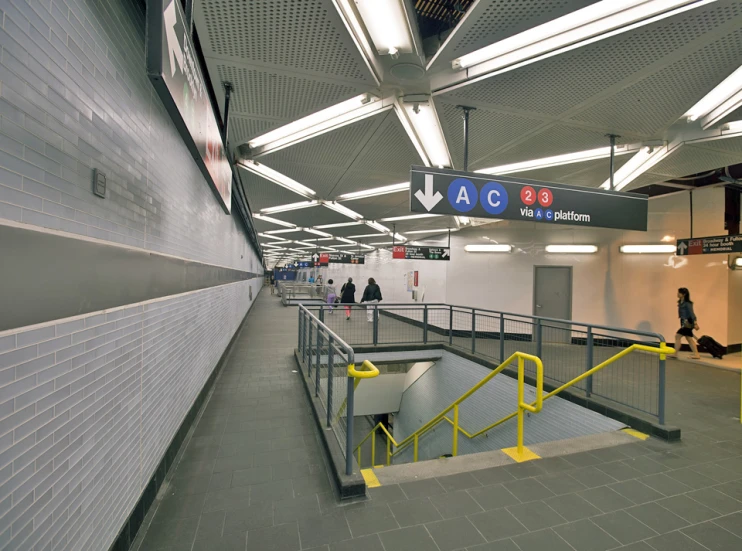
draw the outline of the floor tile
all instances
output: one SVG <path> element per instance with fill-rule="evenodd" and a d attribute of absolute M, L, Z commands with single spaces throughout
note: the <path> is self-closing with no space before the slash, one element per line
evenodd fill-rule
<path fill-rule="evenodd" d="M 640 456 L 632 458 L 624 460 L 624 464 L 646 475 L 657 474 L 668 471 L 668 467 L 657 462 L 646 456 Z"/>
<path fill-rule="evenodd" d="M 470 547 L 467 548 L 466 551 L 521 551 L 512 540 L 508 539 L 503 539 L 505 540 L 500 540 Z"/>
<path fill-rule="evenodd" d="M 495 467 L 487 469 L 472 472 L 471 474 L 479 481 L 481 485 L 486 486 L 511 481 L 515 479 L 514 476 L 502 467 Z"/>
<path fill-rule="evenodd" d="M 714 520 L 714 523 L 720 526 L 733 533 L 742 539 L 742 513 L 734 513 L 734 514 L 718 518 Z"/>
<path fill-rule="evenodd" d="M 728 483 L 716 486 L 716 489 L 736 500 L 742 502 L 742 480 L 734 482 Z M 742 463 L 742 457 L 736 460 Z"/>
<path fill-rule="evenodd" d="M 437 547 L 430 535 L 424 526 L 414 526 L 381 533 L 379 535 L 385 551 L 438 551 Z"/>
<path fill-rule="evenodd" d="M 303 519 L 320 516 L 321 512 L 317 495 L 294 498 L 276 502 L 273 506 L 275 524 L 282 524 Z"/>
<path fill-rule="evenodd" d="M 154 521 L 157 522 L 161 519 L 176 519 L 200 517 L 207 494 L 195 494 L 185 496 L 171 495 L 167 496 L 158 506 Z"/>
<path fill-rule="evenodd" d="M 595 466 L 588 466 L 571 472 L 570 475 L 585 486 L 591 488 L 602 486 L 615 483 L 617 480 Z"/>
<path fill-rule="evenodd" d="M 657 551 L 709 551 L 706 548 L 682 533 L 683 532 L 676 531 L 646 540 L 651 547 Z"/>
<path fill-rule="evenodd" d="M 521 501 L 517 498 L 507 489 L 502 485 L 497 485 L 481 487 L 468 490 L 469 495 L 474 498 L 481 507 L 485 510 L 489 510 L 501 508 L 511 505 L 521 504 Z"/>
<path fill-rule="evenodd" d="M 461 517 L 426 524 L 426 528 L 441 551 L 451 551 L 465 547 L 479 544 L 485 542 L 485 540 L 466 517 Z"/>
<path fill-rule="evenodd" d="M 638 478 L 638 480 L 646 485 L 659 492 L 667 497 L 684 493 L 690 491 L 690 487 L 670 477 L 663 473 Z"/>
<path fill-rule="evenodd" d="M 542 475 L 547 473 L 538 467 L 538 461 L 529 461 L 522 463 L 508 465 L 502 468 L 505 470 L 516 479 L 523 479 Z"/>
<path fill-rule="evenodd" d="M 407 499 L 407 497 L 402 490 L 399 485 L 390 485 L 369 489 L 367 493 L 370 499 L 377 503 L 388 503 Z"/>
<path fill-rule="evenodd" d="M 707 548 L 711 551 L 739 551 L 742 547 L 742 539 L 718 525 L 712 522 L 707 522 L 689 527 L 682 530 L 684 534 Z"/>
<path fill-rule="evenodd" d="M 232 471 L 232 485 L 233 487 L 253 485 L 272 481 L 272 474 L 270 466 L 264 466 Z"/>
<path fill-rule="evenodd" d="M 571 522 L 602 514 L 600 510 L 584 499 L 576 494 L 566 494 L 568 495 L 559 496 L 545 500 L 548 505 L 557 512 L 569 522 Z"/>
<path fill-rule="evenodd" d="M 309 519 L 303 519 L 298 521 L 299 533 L 301 539 L 302 547 L 315 547 L 325 544 L 329 544 L 349 539 L 352 537 L 344 512 L 340 511 Z"/>
<path fill-rule="evenodd" d="M 605 486 L 584 491 L 577 494 L 582 497 L 602 511 L 606 513 L 629 507 L 635 504 L 606 485 Z"/>
<path fill-rule="evenodd" d="M 328 548 L 328 551 L 385 551 L 378 535 L 374 534 L 373 535 L 356 538 L 352 540 L 348 540 L 331 544 Z"/>
<path fill-rule="evenodd" d="M 621 461 L 616 461 L 616 462 L 601 464 L 596 466 L 597 469 L 607 474 L 618 481 L 623 481 L 637 478 L 645 474 L 633 468 L 627 464 Z"/>
<path fill-rule="evenodd" d="M 529 531 L 536 531 L 562 524 L 567 522 L 564 518 L 548 505 L 543 502 L 537 501 L 531 503 L 508 507 L 508 511 L 526 527 Z"/>
<path fill-rule="evenodd" d="M 719 514 L 697 501 L 685 495 L 679 495 L 657 501 L 658 504 L 679 516 L 687 521 L 691 524 L 695 524 L 703 522 L 719 517 Z"/>
<path fill-rule="evenodd" d="M 444 519 L 451 518 L 468 515 L 484 511 L 481 506 L 465 491 L 462 491 L 439 495 L 429 498 Z"/>
<path fill-rule="evenodd" d="M 575 466 L 561 457 L 549 457 L 551 458 L 540 459 L 535 464 L 537 467 L 550 474 L 561 473 L 567 471 L 574 470 Z"/>
<path fill-rule="evenodd" d="M 407 501 L 396 502 L 389 505 L 396 520 L 400 527 L 404 527 L 438 521 L 442 519 L 441 515 L 431 502 L 429 498 L 421 498 Z"/>
<path fill-rule="evenodd" d="M 502 509 L 498 509 L 468 516 L 469 519 L 484 537 L 489 541 L 507 538 L 522 534 L 528 531 L 515 517 L 506 510 Z"/>
<path fill-rule="evenodd" d="M 481 486 L 480 482 L 470 473 L 461 473 L 458 474 L 447 476 L 437 478 L 438 483 L 444 488 L 446 492 L 450 492 L 472 488 Z"/>
<path fill-rule="evenodd" d="M 210 512 L 220 510 L 232 509 L 236 506 L 249 505 L 250 487 L 241 487 L 239 488 L 232 488 L 208 493 L 204 503 L 203 512 Z"/>
<path fill-rule="evenodd" d="M 400 487 L 408 499 L 413 499 L 427 497 L 444 493 L 446 491 L 436 479 L 426 479 L 400 484 Z"/>
<path fill-rule="evenodd" d="M 691 467 L 667 472 L 667 476 L 676 480 L 693 489 L 700 489 L 716 485 L 717 484 L 714 480 L 695 471 Z"/>
<path fill-rule="evenodd" d="M 349 527 L 353 537 L 357 537 L 398 528 L 400 526 L 388 504 L 373 505 L 362 509 L 351 510 L 345 513 Z M 402 504 L 406 505 L 409 501 L 403 501 Z"/>
<path fill-rule="evenodd" d="M 568 544 L 551 529 L 546 529 L 514 537 L 513 540 L 521 551 L 573 551 L 572 547 Z"/>
<path fill-rule="evenodd" d="M 297 551 L 301 548 L 300 544 L 298 527 L 295 522 L 286 524 L 263 528 L 258 528 L 247 531 L 247 542 L 246 551 Z"/>
<path fill-rule="evenodd" d="M 626 509 L 626 512 L 659 534 L 663 534 L 669 532 L 688 526 L 688 522 L 656 503 L 653 502 Z"/>
<path fill-rule="evenodd" d="M 742 510 L 742 503 L 721 492 L 714 488 L 707 488 L 687 493 L 688 496 L 717 512 L 722 515 L 729 514 Z"/>
<path fill-rule="evenodd" d="M 567 524 L 554 528 L 554 531 L 563 539 L 573 547 L 575 551 L 606 551 L 620 546 L 619 542 L 589 520 L 582 520 L 574 523 Z"/>
<path fill-rule="evenodd" d="M 257 484 L 250 486 L 250 504 L 253 505 L 260 503 L 270 503 L 301 496 L 295 495 L 291 480 L 280 481 Z"/>
<path fill-rule="evenodd" d="M 580 453 L 568 455 L 563 457 L 564 459 L 577 467 L 585 467 L 594 465 L 604 462 L 593 455 L 589 452 L 580 452 Z"/>
<path fill-rule="evenodd" d="M 545 486 L 552 492 L 557 495 L 559 495 L 581 491 L 586 489 L 586 486 L 566 472 L 558 474 L 553 474 L 536 477 L 536 479 Z"/>
<path fill-rule="evenodd" d="M 551 491 L 538 481 L 538 479 L 530 478 L 507 483 L 506 482 L 503 486 L 513 494 L 522 502 L 526 502 L 548 498 L 554 495 Z"/>
<path fill-rule="evenodd" d="M 623 511 L 618 511 L 591 518 L 592 522 L 597 525 L 623 545 L 631 544 L 657 535 L 657 533 L 635 518 Z"/>
<path fill-rule="evenodd" d="M 629 480 L 609 485 L 608 487 L 636 504 L 641 504 L 662 499 L 664 496 L 655 490 L 647 486 L 638 480 Z"/>

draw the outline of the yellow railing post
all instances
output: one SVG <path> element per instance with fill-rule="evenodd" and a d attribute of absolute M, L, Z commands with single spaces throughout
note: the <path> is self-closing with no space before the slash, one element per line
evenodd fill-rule
<path fill-rule="evenodd" d="M 414 448 L 413 457 L 413 462 L 417 462 L 418 460 L 418 437 L 419 437 L 418 433 L 415 433 L 414 438 L 414 445 L 413 450 Z"/>
<path fill-rule="evenodd" d="M 459 408 L 458 404 L 454 406 L 454 414 L 453 433 L 452 452 L 452 456 L 456 458 L 458 451 L 458 439 L 459 417 Z"/>
<path fill-rule="evenodd" d="M 524 359 L 519 356 L 518 359 L 518 418 L 517 441 L 517 452 L 521 457 L 523 453 L 524 439 L 524 409 L 522 404 L 524 403 Z"/>
<path fill-rule="evenodd" d="M 358 462 L 359 470 L 362 466 L 361 465 L 361 448 L 359 445 L 358 450 Z"/>
<path fill-rule="evenodd" d="M 386 444 L 386 465 L 390 467 L 391 461 L 391 441 L 387 435 Z"/>
<path fill-rule="evenodd" d="M 371 449 L 372 461 L 371 466 L 373 469 L 376 465 L 375 448 L 376 433 L 376 429 L 374 429 L 373 433 L 374 433 L 371 438 Z"/>

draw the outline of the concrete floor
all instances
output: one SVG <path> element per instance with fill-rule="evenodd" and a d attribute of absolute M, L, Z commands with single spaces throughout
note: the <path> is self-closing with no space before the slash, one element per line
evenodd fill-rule
<path fill-rule="evenodd" d="M 739 375 L 675 360 L 668 367 L 668 422 L 683 428 L 683 442 L 672 445 L 650 439 L 623 446 L 370 489 L 368 500 L 339 504 L 329 479 L 325 460 L 291 352 L 296 342 L 296 308 L 281 308 L 279 299 L 263 292 L 258 299 L 168 484 L 164 486 L 132 549 L 137 550 L 344 551 L 546 551 L 740 551 L 742 547 L 742 427 L 739 423 Z"/>

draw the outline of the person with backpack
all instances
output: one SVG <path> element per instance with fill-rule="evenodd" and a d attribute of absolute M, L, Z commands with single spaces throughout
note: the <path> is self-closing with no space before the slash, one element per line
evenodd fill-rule
<path fill-rule="evenodd" d="M 369 304 L 376 304 L 382 300 L 380 288 L 373 278 L 369 278 L 367 287 L 365 288 L 361 302 L 365 302 Z M 367 322 L 373 322 L 374 311 L 375 307 L 371 306 L 367 306 Z"/>
<path fill-rule="evenodd" d="M 356 289 L 354 284 L 352 278 L 348 278 L 348 281 L 342 286 L 341 291 L 341 301 L 344 305 L 345 310 L 346 314 L 346 320 L 350 320 L 352 304 L 356 303 L 355 302 L 355 293 Z"/>
<path fill-rule="evenodd" d="M 336 293 L 336 289 L 334 285 L 333 279 L 329 279 L 327 285 L 327 297 L 326 301 L 329 309 L 329 313 L 332 314 L 333 312 L 333 306 L 337 297 Z"/>
<path fill-rule="evenodd" d="M 693 303 L 690 299 L 689 289 L 685 288 L 679 288 L 677 293 L 678 303 L 678 315 L 680 319 L 681 326 L 676 333 L 675 338 L 675 348 L 676 352 L 672 357 L 676 358 L 681 346 L 682 339 L 684 336 L 693 353 L 690 359 L 700 359 L 700 357 L 693 332 L 699 328 L 693 307 Z"/>

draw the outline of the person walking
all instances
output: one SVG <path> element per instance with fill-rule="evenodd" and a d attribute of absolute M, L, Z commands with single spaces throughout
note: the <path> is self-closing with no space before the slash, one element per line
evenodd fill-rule
<path fill-rule="evenodd" d="M 373 278 L 368 278 L 368 284 L 364 291 L 361 303 L 376 304 L 382 300 L 380 288 Z M 373 322 L 374 311 L 375 307 L 373 306 L 367 306 L 367 322 Z"/>
<path fill-rule="evenodd" d="M 690 359 L 700 359 L 698 350 L 693 332 L 694 329 L 699 330 L 697 319 L 694 312 L 693 303 L 690 299 L 690 294 L 688 288 L 679 288 L 677 293 L 678 303 L 678 315 L 680 319 L 681 326 L 676 333 L 675 338 L 675 347 L 676 353 L 670 357 L 677 358 L 681 345 L 682 338 L 685 337 L 693 353 Z"/>
<path fill-rule="evenodd" d="M 341 291 L 341 302 L 346 306 L 344 306 L 346 314 L 346 320 L 350 320 L 352 306 L 355 302 L 355 293 L 356 289 L 354 284 L 352 278 L 348 278 L 348 281 L 342 286 Z"/>
<path fill-rule="evenodd" d="M 333 306 L 337 297 L 336 293 L 336 289 L 334 285 L 333 279 L 329 279 L 327 285 L 327 299 L 326 299 L 328 306 L 330 315 L 333 313 Z"/>
<path fill-rule="evenodd" d="M 271 272 L 270 279 L 271 295 L 274 295 L 275 293 L 275 288 L 276 284 L 275 275 L 272 273 Z"/>

